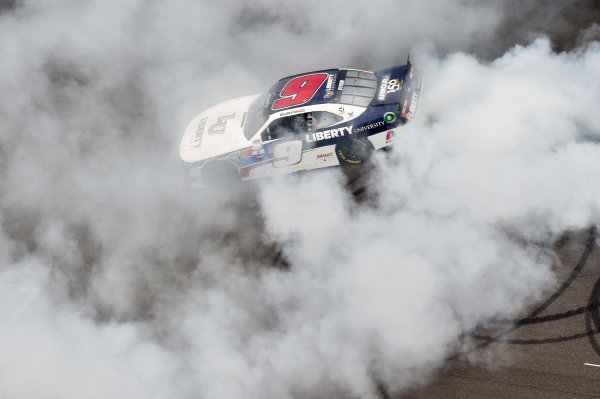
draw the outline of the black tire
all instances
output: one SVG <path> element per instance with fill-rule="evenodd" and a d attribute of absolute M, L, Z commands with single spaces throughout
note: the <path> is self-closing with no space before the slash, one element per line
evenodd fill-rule
<path fill-rule="evenodd" d="M 348 137 L 339 141 L 336 145 L 335 149 L 336 155 L 341 166 L 354 166 L 366 163 L 370 158 L 374 149 L 374 147 L 368 139 L 364 137 Z"/>
<path fill-rule="evenodd" d="M 207 163 L 202 169 L 201 175 L 203 184 L 207 187 L 224 187 L 234 185 L 238 185 L 241 181 L 239 173 L 236 167 L 230 163 L 225 161 L 216 160 Z"/>

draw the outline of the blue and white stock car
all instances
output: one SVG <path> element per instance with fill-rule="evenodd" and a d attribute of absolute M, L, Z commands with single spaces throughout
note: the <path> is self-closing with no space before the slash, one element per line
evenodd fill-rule
<path fill-rule="evenodd" d="M 232 178 L 245 180 L 337 165 L 348 166 L 364 163 L 373 151 L 391 145 L 401 126 L 414 117 L 421 92 L 421 77 L 409 61 L 406 65 L 372 72 L 345 68 L 319 71 L 296 75 L 279 80 L 266 95 L 254 95 L 230 100 L 213 107 L 198 115 L 187 127 L 180 145 L 180 158 L 189 169 L 194 185 L 200 187 Z"/>

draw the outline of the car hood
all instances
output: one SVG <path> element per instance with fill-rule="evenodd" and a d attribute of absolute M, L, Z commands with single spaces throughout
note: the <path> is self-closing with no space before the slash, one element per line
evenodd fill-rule
<path fill-rule="evenodd" d="M 217 105 L 203 112 L 194 118 L 186 129 L 180 144 L 180 157 L 184 162 L 191 163 L 238 150 L 251 144 L 244 136 L 243 127 L 246 119 L 248 108 L 259 95 L 253 95 L 230 100 Z"/>

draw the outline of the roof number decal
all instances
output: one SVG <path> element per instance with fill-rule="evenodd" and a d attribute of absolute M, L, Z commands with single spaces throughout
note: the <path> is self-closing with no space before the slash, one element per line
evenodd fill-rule
<path fill-rule="evenodd" d="M 278 110 L 307 103 L 311 100 L 322 85 L 327 79 L 329 75 L 325 72 L 297 77 L 287 82 L 280 92 L 280 98 L 274 101 L 272 106 L 272 110 Z"/>

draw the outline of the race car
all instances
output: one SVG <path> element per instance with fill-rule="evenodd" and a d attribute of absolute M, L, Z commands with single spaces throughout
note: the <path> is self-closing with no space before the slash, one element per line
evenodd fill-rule
<path fill-rule="evenodd" d="M 399 128 L 415 116 L 422 89 L 420 74 L 408 60 L 407 64 L 373 72 L 346 68 L 322 70 L 290 76 L 280 80 L 264 95 L 258 94 L 229 100 L 204 111 L 194 118 L 185 131 L 180 146 L 180 158 L 188 169 L 194 186 L 200 187 L 231 180 L 246 180 L 338 165 L 351 167 L 367 162 L 373 151 L 390 146 L 399 133 Z"/>

